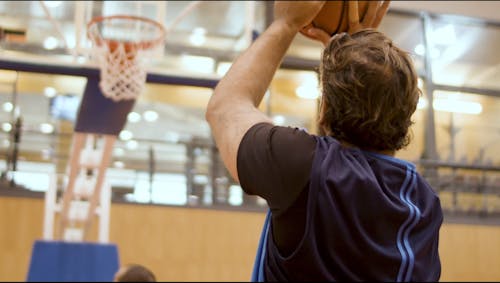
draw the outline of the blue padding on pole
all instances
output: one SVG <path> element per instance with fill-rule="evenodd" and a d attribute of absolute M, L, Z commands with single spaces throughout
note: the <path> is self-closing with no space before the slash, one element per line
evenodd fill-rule
<path fill-rule="evenodd" d="M 30 282 L 112 282 L 114 275 L 119 267 L 118 249 L 116 245 L 110 244 L 86 243 L 75 243 L 56 241 L 35 241 L 33 246 L 32 255 L 29 267 L 27 281 Z"/>
<path fill-rule="evenodd" d="M 102 134 L 117 136 L 124 127 L 127 120 L 127 116 L 134 106 L 136 101 L 135 99 L 127 100 L 123 100 L 116 102 L 104 96 L 99 87 L 99 77 L 90 77 L 89 76 L 79 108 L 75 128 L 75 132 L 80 132 Z"/>

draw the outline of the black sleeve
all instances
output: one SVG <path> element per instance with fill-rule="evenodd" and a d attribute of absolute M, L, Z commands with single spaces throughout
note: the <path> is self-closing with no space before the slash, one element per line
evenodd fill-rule
<path fill-rule="evenodd" d="M 266 200 L 270 208 L 275 211 L 282 211 L 289 207 L 297 198 L 308 182 L 316 145 L 316 139 L 305 131 L 298 128 L 275 126 L 269 123 L 260 123 L 251 127 L 244 136 L 239 146 L 237 158 L 237 169 L 241 187 L 248 194 L 260 196 Z"/>

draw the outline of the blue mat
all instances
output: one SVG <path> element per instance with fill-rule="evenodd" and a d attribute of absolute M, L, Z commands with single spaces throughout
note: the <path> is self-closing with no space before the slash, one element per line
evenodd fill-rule
<path fill-rule="evenodd" d="M 56 241 L 39 241 L 34 242 L 32 253 L 27 279 L 28 282 L 95 282 L 112 281 L 115 273 L 119 267 L 118 247 L 112 244 L 88 243 L 80 243 Z"/>

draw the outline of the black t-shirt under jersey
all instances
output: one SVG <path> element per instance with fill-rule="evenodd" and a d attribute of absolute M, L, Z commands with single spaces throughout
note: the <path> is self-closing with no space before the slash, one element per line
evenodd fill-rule
<path fill-rule="evenodd" d="M 239 179 L 243 189 L 246 193 L 263 197 L 267 202 L 272 212 L 273 222 L 273 233 L 280 250 L 284 254 L 290 254 L 303 236 L 305 221 L 305 213 L 309 178 L 317 140 L 302 129 L 288 127 L 278 127 L 268 123 L 261 123 L 252 127 L 246 134 L 240 144 L 237 162 Z M 257 144 L 262 146 L 255 146 Z"/>

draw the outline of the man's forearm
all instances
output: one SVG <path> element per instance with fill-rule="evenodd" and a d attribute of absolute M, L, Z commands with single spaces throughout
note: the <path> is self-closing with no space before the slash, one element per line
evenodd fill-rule
<path fill-rule="evenodd" d="M 250 47 L 237 58 L 228 72 L 218 84 L 210 100 L 207 108 L 206 117 L 211 127 L 213 136 L 225 165 L 233 178 L 239 181 L 237 170 L 237 151 L 243 136 L 251 126 L 261 122 L 270 122 L 269 118 L 257 108 L 261 101 L 273 77 L 294 37 L 297 32 L 290 28 L 282 22 L 276 20 Z"/>
<path fill-rule="evenodd" d="M 219 82 L 207 106 L 206 118 L 211 128 L 214 139 L 223 161 L 230 174 L 235 180 L 239 181 L 237 169 L 237 158 L 239 146 L 245 134 L 253 126 L 259 123 L 272 123 L 271 119 L 257 108 L 260 103 L 283 58 L 299 29 L 309 22 L 324 4 L 324 1 L 276 1 L 274 7 L 275 20 L 235 61 L 227 73 Z"/>

